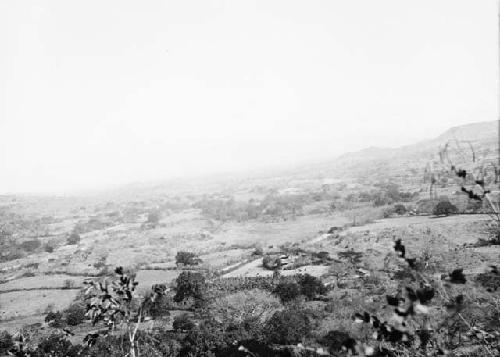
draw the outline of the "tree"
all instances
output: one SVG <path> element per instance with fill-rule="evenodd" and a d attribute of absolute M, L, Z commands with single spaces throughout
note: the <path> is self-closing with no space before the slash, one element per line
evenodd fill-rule
<path fill-rule="evenodd" d="M 281 260 L 278 256 L 264 255 L 262 263 L 264 268 L 271 270 L 279 269 L 281 266 Z"/>
<path fill-rule="evenodd" d="M 177 265 L 181 264 L 186 266 L 189 265 L 197 265 L 201 262 L 201 258 L 200 260 L 195 253 L 183 251 L 179 251 L 176 255 L 176 263 Z"/>
<path fill-rule="evenodd" d="M 135 297 L 135 289 L 138 284 L 133 277 L 127 275 L 122 267 L 115 268 L 116 279 L 110 283 L 106 279 L 104 282 L 92 281 L 83 283 L 87 285 L 84 295 L 87 302 L 87 314 L 94 325 L 103 322 L 107 328 L 102 334 L 107 334 L 115 329 L 116 324 L 123 321 L 126 325 L 129 345 L 129 357 L 135 357 L 138 350 L 137 341 L 137 335 L 141 322 L 149 308 L 160 297 L 166 292 L 160 285 L 154 285 L 153 290 L 150 294 L 143 298 Z M 83 340 L 90 346 L 93 345 L 99 338 L 101 332 L 88 334 Z"/>
<path fill-rule="evenodd" d="M 437 216 L 441 216 L 443 215 L 447 216 L 450 214 L 456 214 L 458 211 L 457 207 L 452 204 L 448 201 L 440 201 L 435 207 L 433 211 L 433 214 Z"/>
<path fill-rule="evenodd" d="M 183 301 L 185 299 L 191 297 L 195 300 L 195 304 L 198 306 L 203 302 L 205 298 L 206 288 L 206 283 L 205 279 L 201 273 L 185 271 L 180 274 L 176 280 L 176 294 L 174 297 L 174 301 L 177 302 Z"/>

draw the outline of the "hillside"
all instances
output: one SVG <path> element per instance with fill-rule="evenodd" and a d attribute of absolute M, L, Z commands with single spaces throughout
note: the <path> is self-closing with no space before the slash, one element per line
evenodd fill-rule
<path fill-rule="evenodd" d="M 301 166 L 287 172 L 290 177 L 328 177 L 349 180 L 360 180 L 364 181 L 390 179 L 395 179 L 402 185 L 415 184 L 416 176 L 421 177 L 425 168 L 429 162 L 437 160 L 438 156 L 438 150 L 451 140 L 470 141 L 479 158 L 491 160 L 498 156 L 498 142 L 499 138 L 498 121 L 486 121 L 451 128 L 437 137 L 421 141 L 413 144 L 395 148 L 371 147 L 359 151 L 344 154 L 334 159 L 316 164 Z M 462 147 L 465 152 L 469 151 L 469 147 Z M 452 149 L 456 151 L 455 145 Z"/>
<path fill-rule="evenodd" d="M 141 332 L 161 330 L 155 338 L 176 343 L 172 356 L 207 356 L 231 347 L 235 339 L 260 339 L 273 348 L 296 349 L 300 341 L 319 357 L 327 351 L 336 356 L 344 342 L 328 339 L 336 333 L 357 342 L 357 348 L 374 345 L 368 327 L 362 328 L 352 322 L 352 316 L 364 310 L 392 322 L 394 310 L 385 301 L 404 287 L 414 288 L 433 279 L 436 296 L 429 307 L 435 323 L 455 323 L 442 306 L 451 303 L 444 296 L 458 292 L 435 278 L 462 267 L 467 277 L 467 305 L 464 316 L 492 335 L 499 325 L 486 313 L 499 303 L 487 289 L 498 288 L 498 277 L 484 272 L 497 263 L 500 252 L 492 222 L 481 204 L 459 193 L 455 181 L 440 182 L 440 195 L 446 195 L 458 214 L 442 218 L 435 215 L 435 202 L 427 200 L 429 193 L 422 175 L 426 165 L 435 158 L 439 148 L 452 138 L 472 141 L 479 158 L 494 158 L 496 153 L 497 121 L 452 128 L 436 138 L 399 148 L 369 148 L 319 164 L 303 165 L 295 169 L 250 176 L 232 175 L 144 184 L 133 184 L 113 190 L 72 197 L 0 196 L 0 335 L 9 336 L 22 328 L 31 348 L 49 345 L 56 334 L 67 347 L 71 345 L 62 331 L 83 355 L 124 356 L 123 346 L 117 344 L 115 355 L 101 349 L 105 345 L 85 346 L 84 337 L 98 333 L 85 314 L 87 303 L 81 296 L 84 282 L 116 279 L 115 267 L 122 266 L 140 282 L 133 295 L 135 301 L 146 299 L 152 287 L 162 284 L 169 288 L 143 324 L 139 322 Z M 176 295 L 184 280 L 195 276 L 204 295 L 200 306 Z M 255 326 L 234 318 L 234 311 L 256 311 L 266 311 Z M 393 248 L 398 237 L 406 244 L 409 259 L 402 259 Z M 218 334 L 230 330 L 235 331 L 216 346 L 196 342 L 216 340 Z M 298 317 L 309 326 L 297 335 L 294 323 L 287 321 Z M 189 331 L 178 331 L 179 315 L 191 322 Z M 481 354 L 484 342 L 472 339 L 466 345 Z M 449 340 L 445 347 L 465 356 L 460 346 Z M 418 344 L 406 356 L 420 356 Z M 399 342 L 389 346 L 393 352 L 399 351 Z M 419 316 L 407 318 L 413 323 L 420 324 Z M 303 356 L 300 350 L 282 356 Z M 435 347 L 443 336 L 432 336 Z M 113 332 L 117 337 L 126 330 L 122 327 Z M 263 338 L 276 330 L 280 331 L 276 337 Z M 192 351 L 187 354 L 177 349 L 181 347 Z M 151 342 L 141 341 L 141 350 Z M 213 324 L 206 330 L 200 328 L 207 323 Z M 266 352 L 257 356 L 281 355 Z M 99 336 L 112 345 L 114 340 Z M 198 348 L 211 352 L 204 355 Z M 163 351 L 164 345 L 153 347 Z"/>

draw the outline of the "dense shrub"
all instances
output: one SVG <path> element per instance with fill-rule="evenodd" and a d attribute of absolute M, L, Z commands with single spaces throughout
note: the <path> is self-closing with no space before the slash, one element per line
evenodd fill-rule
<path fill-rule="evenodd" d="M 263 267 L 269 270 L 273 270 L 278 269 L 281 267 L 281 260 L 278 256 L 266 255 L 265 254 L 262 261 Z"/>
<path fill-rule="evenodd" d="M 187 298 L 192 297 L 195 301 L 198 306 L 202 303 L 205 298 L 205 294 L 207 288 L 205 279 L 201 273 L 195 272 L 182 272 L 176 280 L 176 294 L 173 301 L 178 302 L 182 301 Z"/>
<path fill-rule="evenodd" d="M 65 319 L 66 323 L 71 326 L 75 326 L 81 324 L 86 318 L 85 313 L 86 315 L 86 309 L 83 305 L 78 303 L 75 303 L 71 305 L 64 311 Z"/>
<path fill-rule="evenodd" d="M 266 321 L 274 312 L 281 308 L 280 300 L 268 291 L 257 289 L 252 289 L 245 291 L 240 291 L 230 294 L 221 297 L 213 300 L 210 305 L 206 307 L 207 314 L 217 321 L 235 325 L 254 319 L 256 319 L 262 323 Z"/>
<path fill-rule="evenodd" d="M 49 324 L 50 327 L 59 327 L 63 326 L 63 317 L 61 312 L 57 311 L 58 312 L 54 312 L 50 311 L 46 316 L 44 321 Z"/>
<path fill-rule="evenodd" d="M 328 346 L 329 350 L 334 353 L 339 352 L 342 348 L 344 342 L 350 338 L 349 334 L 343 331 L 335 330 L 330 330 L 320 341 L 323 345 Z"/>
<path fill-rule="evenodd" d="M 314 298 L 318 295 L 325 294 L 327 290 L 319 278 L 312 276 L 308 274 L 298 276 L 298 283 L 300 287 L 300 293 L 310 300 Z"/>
<path fill-rule="evenodd" d="M 301 295 L 301 287 L 295 282 L 282 281 L 275 288 L 273 292 L 274 294 L 278 296 L 283 303 L 285 303 L 291 301 L 295 299 Z"/>
<path fill-rule="evenodd" d="M 176 255 L 176 264 L 189 265 L 198 265 L 201 261 L 202 260 L 197 257 L 197 255 L 191 252 L 181 251 L 179 251 Z"/>
<path fill-rule="evenodd" d="M 173 323 L 173 329 L 176 331 L 188 331 L 192 330 L 195 326 L 194 322 L 191 320 L 190 316 L 186 313 L 180 315 L 175 317 Z"/>
<path fill-rule="evenodd" d="M 32 355 L 36 356 L 65 357 L 73 357 L 80 356 L 80 352 L 82 347 L 78 345 L 72 345 L 70 341 L 61 335 L 55 334 L 47 337 L 41 340 L 38 345 L 37 350 Z"/>
<path fill-rule="evenodd" d="M 436 206 L 433 211 L 433 214 L 437 216 L 441 216 L 443 215 L 447 216 L 450 214 L 456 214 L 458 211 L 457 207 L 452 204 L 448 201 L 440 201 Z"/>
<path fill-rule="evenodd" d="M 401 204 L 396 204 L 394 207 L 394 212 L 399 215 L 403 215 L 404 214 L 408 211 L 407 210 L 405 206 Z"/>
<path fill-rule="evenodd" d="M 164 295 L 162 295 L 158 297 L 150 304 L 149 303 L 148 309 L 146 312 L 148 315 L 154 319 L 162 318 L 170 315 L 169 311 L 171 307 L 171 298 L 168 297 Z"/>
<path fill-rule="evenodd" d="M 183 341 L 183 345 L 181 350 L 179 356 L 194 357 L 213 357 L 216 350 L 221 349 L 227 346 L 224 334 L 221 329 L 221 326 L 213 321 L 204 320 L 199 327 L 194 329 L 189 332 Z"/>
<path fill-rule="evenodd" d="M 6 355 L 8 350 L 9 350 L 14 347 L 14 341 L 11 334 L 8 333 L 10 332 L 4 331 L 0 331 L 0 355 Z"/>
<path fill-rule="evenodd" d="M 270 343 L 285 344 L 296 344 L 309 336 L 312 326 L 309 317 L 306 312 L 294 310 L 283 310 L 275 313 L 267 323 L 265 327 L 267 341 Z"/>

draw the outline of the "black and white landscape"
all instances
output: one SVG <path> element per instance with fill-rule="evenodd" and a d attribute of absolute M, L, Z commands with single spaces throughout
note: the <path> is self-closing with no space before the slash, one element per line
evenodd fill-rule
<path fill-rule="evenodd" d="M 500 356 L 500 172 L 498 102 L 498 2 L 465 0 L 213 1 L 23 1 L 7 0 L 0 2 L 0 356 L 129 356 L 217 357 L 248 356 Z"/>

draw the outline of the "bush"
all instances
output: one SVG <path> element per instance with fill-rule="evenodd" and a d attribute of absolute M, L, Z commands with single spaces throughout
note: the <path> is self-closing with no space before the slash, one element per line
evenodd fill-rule
<path fill-rule="evenodd" d="M 14 342 L 12 336 L 6 331 L 0 331 L 0 355 L 7 355 L 7 353 L 10 349 L 14 347 Z"/>
<path fill-rule="evenodd" d="M 305 311 L 288 310 L 284 310 L 275 313 L 267 323 L 265 327 L 266 337 L 269 343 L 284 344 L 296 344 L 302 341 L 303 339 L 308 337 L 312 328 L 309 318 Z"/>
<path fill-rule="evenodd" d="M 264 255 L 262 263 L 264 268 L 271 270 L 279 269 L 281 266 L 281 260 L 278 256 Z"/>
<path fill-rule="evenodd" d="M 187 313 L 185 313 L 175 317 L 173 323 L 173 329 L 176 331 L 180 331 L 180 332 L 192 330 L 195 326 L 194 322 L 192 321 Z"/>
<path fill-rule="evenodd" d="M 45 321 L 50 327 L 54 327 L 57 328 L 62 327 L 63 323 L 63 317 L 61 312 L 57 311 L 58 312 L 50 312 L 46 315 L 45 320 Z"/>
<path fill-rule="evenodd" d="M 75 357 L 80 355 L 81 346 L 77 345 L 73 346 L 70 341 L 68 341 L 64 336 L 54 334 L 54 335 L 49 336 L 40 341 L 36 353 L 33 355 L 40 356 L 63 357 Z"/>
<path fill-rule="evenodd" d="M 273 291 L 274 294 L 278 296 L 283 303 L 285 303 L 291 301 L 295 299 L 301 295 L 301 287 L 296 282 L 292 282 L 282 281 L 277 285 Z"/>
<path fill-rule="evenodd" d="M 166 316 L 169 316 L 170 314 L 169 310 L 171 306 L 171 299 L 164 295 L 163 295 L 156 297 L 156 299 L 148 307 L 147 312 L 151 318 L 156 319 L 162 318 Z"/>
<path fill-rule="evenodd" d="M 21 248 L 27 252 L 33 252 L 41 246 L 41 242 L 37 239 L 33 240 L 31 240 L 22 242 L 21 244 Z"/>
<path fill-rule="evenodd" d="M 71 305 L 64 311 L 65 319 L 66 323 L 71 326 L 75 326 L 81 324 L 86 318 L 85 313 L 86 315 L 86 309 L 83 305 L 76 303 Z"/>
<path fill-rule="evenodd" d="M 323 345 L 328 346 L 330 352 L 338 352 L 342 350 L 342 347 L 345 341 L 350 338 L 349 334 L 343 331 L 335 330 L 330 330 L 327 335 L 323 337 L 320 341 Z"/>
<path fill-rule="evenodd" d="M 406 213 L 407 211 L 405 206 L 401 204 L 396 204 L 394 207 L 394 212 L 399 215 L 402 215 Z"/>
<path fill-rule="evenodd" d="M 70 245 L 74 245 L 79 243 L 81 239 L 79 234 L 77 232 L 73 231 L 69 236 L 67 240 L 67 244 Z"/>
<path fill-rule="evenodd" d="M 191 252 L 179 251 L 176 255 L 176 264 L 191 265 L 197 265 L 201 263 L 201 259 L 198 258 L 197 255 Z"/>
<path fill-rule="evenodd" d="M 450 214 L 456 214 L 458 211 L 457 207 L 452 204 L 448 201 L 440 201 L 436 206 L 433 211 L 433 214 L 437 216 L 441 216 L 443 215 L 447 216 Z"/>
<path fill-rule="evenodd" d="M 317 278 L 308 274 L 299 276 L 298 283 L 300 287 L 300 293 L 310 300 L 314 299 L 318 295 L 325 294 L 327 290 L 319 278 Z"/>
<path fill-rule="evenodd" d="M 212 301 L 210 305 L 206 309 L 208 313 L 214 320 L 219 321 L 229 325 L 241 325 L 244 321 L 257 320 L 258 323 L 263 323 L 268 320 L 273 313 L 281 308 L 281 304 L 277 297 L 267 291 L 259 289 L 250 289 L 252 290 L 240 291 L 226 295 Z"/>

